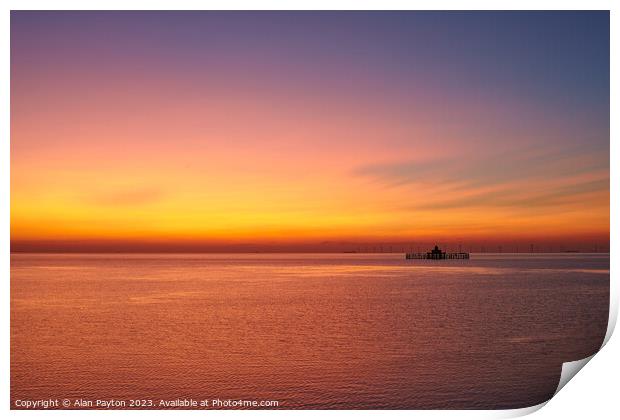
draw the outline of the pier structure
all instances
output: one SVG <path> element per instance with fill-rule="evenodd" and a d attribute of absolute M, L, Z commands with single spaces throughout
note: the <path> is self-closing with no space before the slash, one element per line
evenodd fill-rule
<path fill-rule="evenodd" d="M 429 252 L 423 253 L 406 253 L 405 256 L 406 259 L 430 259 L 434 260 L 453 259 L 469 259 L 469 253 L 465 252 L 455 252 L 451 253 L 443 251 L 435 245 L 434 249 Z"/>

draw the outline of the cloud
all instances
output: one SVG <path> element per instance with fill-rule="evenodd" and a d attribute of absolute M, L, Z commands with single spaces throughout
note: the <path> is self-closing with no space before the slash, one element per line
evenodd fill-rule
<path fill-rule="evenodd" d="M 532 148 L 489 154 L 482 151 L 472 151 L 458 158 L 444 158 L 433 160 L 419 161 L 415 160 L 365 165 L 355 169 L 354 175 L 366 177 L 389 186 L 398 186 L 410 184 L 431 185 L 438 187 L 450 187 L 469 188 L 499 186 L 520 181 L 549 180 L 601 171 L 609 170 L 609 151 L 583 148 L 564 150 L 550 150 L 542 148 Z"/>
<path fill-rule="evenodd" d="M 366 165 L 355 169 L 354 175 L 367 178 L 386 186 L 407 189 L 400 209 L 417 210 L 441 210 L 471 208 L 541 208 L 577 204 L 590 194 L 609 192 L 609 150 L 581 147 L 554 150 L 542 147 L 484 154 L 474 151 L 459 158 L 447 158 L 393 162 Z"/>
<path fill-rule="evenodd" d="M 89 196 L 87 200 L 89 203 L 101 206 L 108 206 L 112 207 L 123 206 L 144 206 L 161 200 L 163 193 L 161 190 L 154 188 L 130 188 L 132 189 L 127 189 L 103 192 L 98 192 Z"/>
<path fill-rule="evenodd" d="M 542 192 L 531 193 L 522 189 L 510 189 L 479 193 L 453 199 L 426 202 L 413 207 L 423 210 L 432 210 L 479 207 L 500 207 L 523 208 L 543 207 L 569 205 L 583 201 L 585 195 L 602 192 L 609 191 L 609 179 L 597 179 L 597 180 L 585 182 L 548 189 Z"/>

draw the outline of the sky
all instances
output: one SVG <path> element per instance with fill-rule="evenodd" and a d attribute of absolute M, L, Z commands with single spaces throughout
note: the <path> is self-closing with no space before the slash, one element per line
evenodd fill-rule
<path fill-rule="evenodd" d="M 11 245 L 13 251 L 330 251 L 410 248 L 438 242 L 449 248 L 461 244 L 468 248 L 561 250 L 609 249 L 609 12 L 62 12 L 12 11 L 11 16 Z"/>

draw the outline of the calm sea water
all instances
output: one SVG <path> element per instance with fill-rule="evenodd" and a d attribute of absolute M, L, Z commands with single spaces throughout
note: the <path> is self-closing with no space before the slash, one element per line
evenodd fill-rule
<path fill-rule="evenodd" d="M 606 333 L 609 299 L 609 256 L 605 254 L 473 255 L 469 261 L 406 261 L 401 254 L 337 254 L 137 255 L 133 254 L 69 255 L 13 254 L 11 260 L 11 399 L 129 399 L 173 400 L 177 398 L 210 399 L 278 400 L 280 408 L 372 409 L 421 408 L 515 408 L 533 405 L 552 397 L 558 383 L 562 362 L 584 358 L 598 350 Z"/>

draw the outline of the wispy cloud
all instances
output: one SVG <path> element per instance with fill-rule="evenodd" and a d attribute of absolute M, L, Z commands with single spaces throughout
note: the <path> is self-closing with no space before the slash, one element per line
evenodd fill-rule
<path fill-rule="evenodd" d="M 410 200 L 404 197 L 400 208 L 415 210 L 448 210 L 470 208 L 513 208 L 518 209 L 566 206 L 576 204 L 593 194 L 601 194 L 609 190 L 609 160 L 607 151 L 587 148 L 554 150 L 546 149 L 541 146 L 540 150 L 531 148 L 485 155 L 468 154 L 467 158 L 455 159 L 446 158 L 427 160 L 415 160 L 366 165 L 355 170 L 354 174 L 374 181 L 389 187 L 398 187 L 413 193 Z"/>
<path fill-rule="evenodd" d="M 549 188 L 542 192 L 531 192 L 516 188 L 472 194 L 454 199 L 441 200 L 422 203 L 414 207 L 418 209 L 428 210 L 451 209 L 477 207 L 498 207 L 527 208 L 557 206 L 573 204 L 584 200 L 584 196 L 609 190 L 609 179 L 599 179 L 593 181 L 583 182 L 556 188 Z"/>
<path fill-rule="evenodd" d="M 582 148 L 567 150 L 528 149 L 501 152 L 489 155 L 482 152 L 477 157 L 475 151 L 459 158 L 445 158 L 429 160 L 411 160 L 365 165 L 354 170 L 355 175 L 366 177 L 390 186 L 396 186 L 408 184 L 429 184 L 446 187 L 455 186 L 472 188 L 495 186 L 519 181 L 534 180 L 547 180 L 590 173 L 609 169 L 609 158 L 607 150 L 590 150 Z"/>
<path fill-rule="evenodd" d="M 154 203 L 160 201 L 164 194 L 160 189 L 152 188 L 137 187 L 135 188 L 129 188 L 111 191 L 99 192 L 94 193 L 88 196 L 85 201 L 98 206 L 108 206 L 112 207 L 123 206 L 142 206 Z"/>

